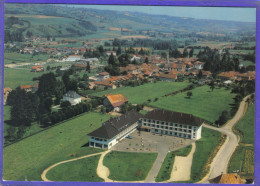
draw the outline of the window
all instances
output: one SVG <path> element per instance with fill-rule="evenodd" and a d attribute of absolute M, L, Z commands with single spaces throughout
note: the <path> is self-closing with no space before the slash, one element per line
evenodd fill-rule
<path fill-rule="evenodd" d="M 150 126 L 150 124 L 147 125 Z"/>
<path fill-rule="evenodd" d="M 182 125 L 179 125 L 179 127 L 182 127 Z"/>
<path fill-rule="evenodd" d="M 176 131 L 174 134 L 175 135 L 177 135 Z"/>
<path fill-rule="evenodd" d="M 177 128 L 174 129 L 177 131 Z"/>
<path fill-rule="evenodd" d="M 143 125 L 146 126 L 146 124 Z"/>
<path fill-rule="evenodd" d="M 171 124 L 170 122 L 170 126 L 173 126 L 172 122 Z"/>
<path fill-rule="evenodd" d="M 158 132 L 158 129 L 155 129 L 155 132 Z"/>
<path fill-rule="evenodd" d="M 179 129 L 179 131 L 182 131 L 182 129 Z"/>
<path fill-rule="evenodd" d="M 165 127 L 165 129 L 168 129 L 168 127 Z"/>
<path fill-rule="evenodd" d="M 142 120 L 145 122 L 146 122 L 146 119 Z"/>
<path fill-rule="evenodd" d="M 189 125 L 189 129 L 192 129 L 191 125 L 190 127 Z"/>
<path fill-rule="evenodd" d="M 148 122 L 151 122 L 151 120 L 148 120 Z"/>
<path fill-rule="evenodd" d="M 170 127 L 168 128 L 171 130 L 174 128 Z"/>
<path fill-rule="evenodd" d="M 166 122 L 161 122 L 161 124 L 164 124 Z"/>
<path fill-rule="evenodd" d="M 156 125 L 156 128 L 159 128 L 159 125 Z"/>
<path fill-rule="evenodd" d="M 162 129 L 164 129 L 164 126 L 161 126 Z"/>
<path fill-rule="evenodd" d="M 185 132 L 186 132 L 186 129 L 182 130 Z"/>
<path fill-rule="evenodd" d="M 165 124 L 168 125 L 167 121 Z"/>
<path fill-rule="evenodd" d="M 159 124 L 159 121 L 155 122 L 158 124 Z"/>
<path fill-rule="evenodd" d="M 155 123 L 155 120 L 151 121 L 154 123 Z"/>

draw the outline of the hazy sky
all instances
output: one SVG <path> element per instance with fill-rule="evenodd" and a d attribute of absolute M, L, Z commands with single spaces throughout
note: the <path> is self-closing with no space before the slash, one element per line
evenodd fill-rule
<path fill-rule="evenodd" d="M 141 12 L 150 14 L 163 15 L 175 16 L 184 17 L 188 17 L 202 19 L 228 20 L 237 21 L 251 22 L 255 22 L 256 20 L 256 9 L 254 8 L 242 8 L 210 7 L 180 7 L 158 6 L 128 6 L 108 5 L 71 5 L 69 6 L 82 7 L 91 8 L 95 9 L 124 11 L 135 12 Z"/>

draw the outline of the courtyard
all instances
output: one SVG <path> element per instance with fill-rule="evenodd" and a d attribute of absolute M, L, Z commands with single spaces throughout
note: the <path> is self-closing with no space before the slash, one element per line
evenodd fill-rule
<path fill-rule="evenodd" d="M 194 140 L 181 138 L 172 136 L 156 134 L 148 132 L 135 130 L 132 134 L 131 132 L 130 136 L 132 137 L 131 139 L 127 138 L 125 138 L 117 144 L 110 149 L 113 150 L 118 151 L 133 152 L 162 152 L 175 151 L 191 144 L 195 141 Z"/>

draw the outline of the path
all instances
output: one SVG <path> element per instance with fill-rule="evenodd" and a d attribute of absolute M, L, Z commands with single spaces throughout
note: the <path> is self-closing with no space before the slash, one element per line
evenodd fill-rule
<path fill-rule="evenodd" d="M 234 153 L 239 142 L 239 138 L 233 133 L 232 128 L 243 116 L 245 112 L 246 101 L 250 95 L 247 95 L 242 101 L 237 112 L 233 118 L 225 125 L 221 128 L 217 128 L 212 126 L 206 125 L 203 126 L 220 132 L 227 135 L 227 138 L 225 142 L 222 146 L 213 160 L 211 164 L 210 170 L 209 173 L 198 183 L 207 183 L 209 179 L 215 178 L 223 173 L 226 173 L 230 159 L 233 153 Z"/>
<path fill-rule="evenodd" d="M 45 181 L 52 181 L 48 179 L 47 179 L 46 175 L 48 171 L 57 166 L 61 164 L 64 164 L 65 163 L 74 161 L 86 158 L 93 156 L 99 155 L 105 153 L 103 152 L 99 152 L 101 153 L 96 153 L 87 155 L 72 159 L 63 161 L 57 163 L 52 165 L 46 169 L 45 169 L 41 175 L 42 180 Z"/>
<path fill-rule="evenodd" d="M 190 153 L 186 156 L 176 156 L 174 160 L 174 163 L 171 174 L 170 179 L 165 182 L 182 181 L 186 181 L 190 180 L 191 171 L 193 156 L 196 149 L 196 144 L 194 143 L 196 142 L 192 143 L 192 148 Z"/>
<path fill-rule="evenodd" d="M 105 166 L 103 164 L 103 160 L 106 154 L 107 154 L 112 150 L 108 150 L 104 152 L 101 156 L 99 160 L 96 172 L 98 176 L 104 180 L 106 182 L 112 182 L 114 181 L 108 178 L 108 177 L 110 173 L 109 169 Z"/>

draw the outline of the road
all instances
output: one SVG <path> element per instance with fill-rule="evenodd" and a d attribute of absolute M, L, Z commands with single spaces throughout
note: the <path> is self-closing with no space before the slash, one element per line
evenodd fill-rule
<path fill-rule="evenodd" d="M 226 125 L 221 128 L 217 128 L 212 126 L 206 125 L 203 126 L 220 132 L 227 135 L 227 138 L 225 142 L 222 146 L 213 160 L 211 164 L 211 167 L 208 175 L 207 175 L 199 182 L 202 183 L 208 183 L 208 180 L 216 177 L 222 174 L 227 172 L 228 164 L 233 153 L 234 153 L 239 142 L 239 138 L 233 133 L 232 128 L 243 116 L 245 112 L 245 109 L 246 101 L 250 95 L 246 97 L 245 97 L 240 104 L 239 108 L 237 112 L 233 118 L 229 121 L 228 121 Z"/>

